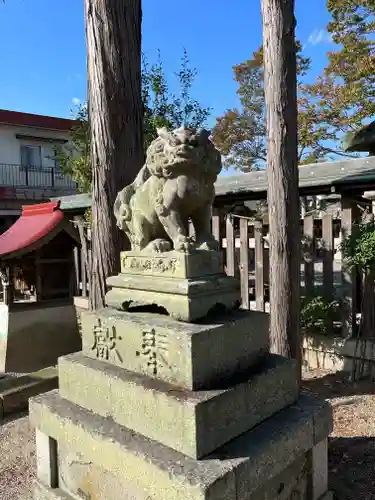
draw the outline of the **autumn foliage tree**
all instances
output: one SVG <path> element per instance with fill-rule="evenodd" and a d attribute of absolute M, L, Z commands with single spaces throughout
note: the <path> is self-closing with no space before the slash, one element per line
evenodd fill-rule
<path fill-rule="evenodd" d="M 331 17 L 327 29 L 331 36 L 336 49 L 328 53 L 328 63 L 323 73 L 313 84 L 305 85 L 304 89 L 309 98 L 311 117 L 316 123 L 316 128 L 318 132 L 329 136 L 330 144 L 319 141 L 320 149 L 329 157 L 338 154 L 348 156 L 340 150 L 341 138 L 346 134 L 356 130 L 375 117 L 375 40 L 373 35 L 375 30 L 375 0 L 327 0 L 327 7 Z"/>
<path fill-rule="evenodd" d="M 298 164 L 334 159 L 338 156 L 349 157 L 354 155 L 343 152 L 341 140 L 348 133 L 356 130 L 375 117 L 375 40 L 373 36 L 375 28 L 375 0 L 327 0 L 327 7 L 331 17 L 327 29 L 331 36 L 334 46 L 328 54 L 328 63 L 321 75 L 313 82 L 306 83 L 311 61 L 303 56 L 300 44 L 297 44 L 298 104 Z M 247 171 L 264 165 L 267 143 L 265 132 L 263 74 L 262 50 L 260 48 L 251 59 L 233 67 L 234 77 L 238 85 L 237 93 L 240 100 L 240 107 L 228 110 L 217 119 L 214 131 L 214 141 L 225 157 L 225 166 Z"/>
<path fill-rule="evenodd" d="M 213 130 L 213 141 L 224 156 L 224 167 L 233 168 L 243 171 L 247 171 L 258 168 L 265 164 L 267 153 L 266 117 L 264 90 L 263 49 L 262 47 L 253 53 L 252 58 L 233 67 L 234 78 L 238 85 L 237 95 L 240 101 L 240 107 L 227 110 L 224 115 L 216 119 L 216 124 Z M 314 126 L 313 122 L 303 117 L 303 134 L 300 141 L 299 154 L 299 161 L 310 155 L 310 142 Z M 302 78 L 310 68 L 311 60 L 302 55 L 300 43 L 297 42 L 297 69 L 298 77 Z M 301 95 L 301 106 L 306 104 Z"/>

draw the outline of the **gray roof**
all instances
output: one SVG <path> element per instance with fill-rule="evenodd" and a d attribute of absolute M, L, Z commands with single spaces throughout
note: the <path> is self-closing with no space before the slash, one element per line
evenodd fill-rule
<path fill-rule="evenodd" d="M 300 166 L 299 169 L 299 186 L 301 190 L 308 192 L 316 193 L 321 187 L 330 188 L 344 186 L 348 184 L 354 185 L 357 184 L 371 185 L 375 186 L 375 156 L 373 157 L 364 157 L 347 160 L 342 160 L 331 162 L 324 162 Z M 255 197 L 259 197 L 267 192 L 267 171 L 263 170 L 229 176 L 220 176 L 216 183 L 215 188 L 217 196 L 245 194 Z"/>
<path fill-rule="evenodd" d="M 86 209 L 91 206 L 91 195 L 87 193 L 82 194 L 71 195 L 53 198 L 51 198 L 51 201 L 60 201 L 60 209 L 64 211 L 72 211 Z"/>

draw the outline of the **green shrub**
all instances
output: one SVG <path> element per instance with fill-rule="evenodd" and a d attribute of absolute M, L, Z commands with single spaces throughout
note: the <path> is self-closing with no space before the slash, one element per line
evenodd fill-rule
<path fill-rule="evenodd" d="M 340 304 L 338 300 L 332 300 L 328 299 L 323 296 L 309 296 L 305 297 L 301 297 L 301 304 L 300 323 L 302 329 L 311 334 L 320 334 L 327 335 L 331 333 L 332 329 L 332 323 L 339 319 L 339 310 Z"/>
<path fill-rule="evenodd" d="M 375 262 L 375 224 L 373 220 L 368 221 L 370 222 L 362 222 L 354 226 L 351 234 L 345 238 L 341 245 L 341 249 L 343 256 L 347 263 L 351 268 L 355 267 L 366 273 L 371 270 Z"/>

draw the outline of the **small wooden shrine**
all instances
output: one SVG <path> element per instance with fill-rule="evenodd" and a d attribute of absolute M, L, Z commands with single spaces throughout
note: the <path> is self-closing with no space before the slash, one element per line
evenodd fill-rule
<path fill-rule="evenodd" d="M 0 308 L 0 372 L 27 372 L 37 370 L 55 364 L 60 355 L 79 350 L 81 343 L 73 299 L 76 285 L 74 266 L 74 251 L 79 245 L 79 235 L 67 216 L 60 209 L 60 201 L 39 204 L 23 207 L 21 217 L 4 233 L 0 236 L 0 256 L 1 278 L 3 286 L 3 299 Z"/>

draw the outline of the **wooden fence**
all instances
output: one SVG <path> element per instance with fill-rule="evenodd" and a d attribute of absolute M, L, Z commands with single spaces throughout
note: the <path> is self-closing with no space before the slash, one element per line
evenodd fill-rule
<path fill-rule="evenodd" d="M 341 257 L 340 243 L 351 231 L 353 225 L 358 218 L 358 206 L 356 202 L 342 199 L 341 219 L 334 219 L 332 215 L 325 215 L 317 220 L 310 214 L 301 219 L 301 238 L 302 244 L 301 267 L 301 295 L 320 295 L 329 299 L 338 298 L 341 302 L 341 315 L 342 335 L 346 337 L 354 334 L 357 328 L 357 318 L 363 298 L 363 288 L 361 278 L 347 268 Z M 223 249 L 226 274 L 239 277 L 241 284 L 242 308 L 269 311 L 269 265 L 268 226 L 259 221 L 232 214 L 225 214 L 221 211 L 214 209 L 212 220 L 212 233 Z M 76 251 L 75 262 L 77 280 L 77 294 L 84 297 L 88 296 L 91 256 L 90 241 L 87 237 L 80 253 Z M 368 326 L 367 337 L 373 337 L 374 326 L 372 321 Z M 367 283 L 366 290 L 373 293 L 373 283 Z M 371 319 L 375 315 L 371 312 Z"/>

